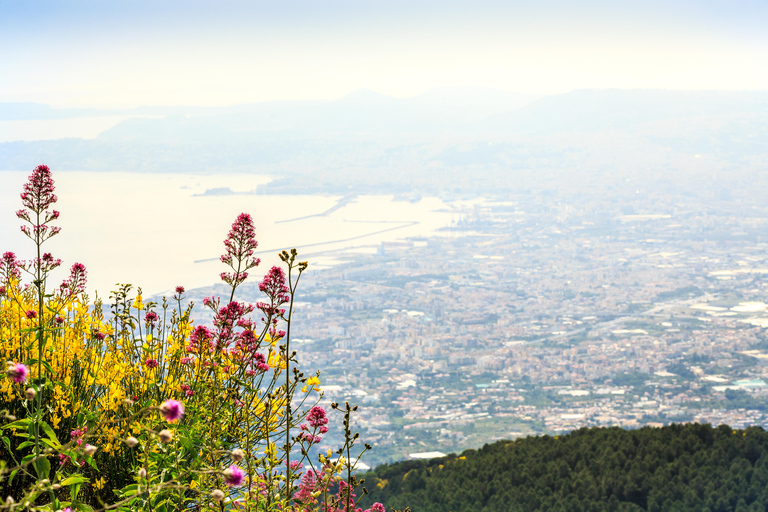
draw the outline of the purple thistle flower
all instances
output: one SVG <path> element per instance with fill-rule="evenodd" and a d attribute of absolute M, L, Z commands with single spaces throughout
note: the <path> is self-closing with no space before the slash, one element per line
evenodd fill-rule
<path fill-rule="evenodd" d="M 230 465 L 227 469 L 223 471 L 223 478 L 225 483 L 231 487 L 236 487 L 242 485 L 244 481 L 245 475 L 242 469 L 235 465 Z"/>
<path fill-rule="evenodd" d="M 166 421 L 174 422 L 180 420 L 183 416 L 185 412 L 185 406 L 180 402 L 172 399 L 168 399 L 159 406 L 159 411 Z"/>
<path fill-rule="evenodd" d="M 16 383 L 22 383 L 26 381 L 29 374 L 29 370 L 27 366 L 21 363 L 10 364 L 6 371 L 8 377 Z"/>

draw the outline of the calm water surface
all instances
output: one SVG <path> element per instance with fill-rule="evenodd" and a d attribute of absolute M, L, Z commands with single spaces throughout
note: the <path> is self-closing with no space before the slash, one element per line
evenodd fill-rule
<path fill-rule="evenodd" d="M 210 285 L 218 281 L 217 275 L 226 269 L 217 259 L 223 250 L 223 240 L 238 213 L 247 212 L 254 217 L 259 245 L 263 262 L 257 271 L 259 277 L 272 265 L 278 263 L 277 250 L 297 246 L 316 269 L 336 263 L 334 251 L 346 249 L 369 250 L 382 242 L 417 236 L 428 236 L 458 218 L 439 198 L 424 198 L 417 202 L 394 201 L 391 196 L 360 196 L 325 216 L 315 216 L 333 208 L 342 197 L 260 195 L 257 188 L 270 180 L 263 175 L 194 175 L 76 172 L 58 172 L 54 171 L 62 232 L 43 247 L 64 261 L 51 283 L 58 286 L 73 262 L 83 262 L 89 270 L 89 292 L 97 291 L 104 299 L 117 282 L 142 286 L 145 295 L 165 292 L 180 284 L 190 288 Z M 33 258 L 34 245 L 19 232 L 19 222 L 14 213 L 21 205 L 19 194 L 29 172 L 0 171 L 0 251 L 14 250 L 21 259 Z M 230 188 L 236 195 L 206 195 L 206 190 Z"/>

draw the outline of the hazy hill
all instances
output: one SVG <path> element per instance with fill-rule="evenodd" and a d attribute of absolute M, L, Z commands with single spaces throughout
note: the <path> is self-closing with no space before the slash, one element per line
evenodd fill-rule
<path fill-rule="evenodd" d="M 224 107 L 145 107 L 124 111 L 104 111 L 111 115 L 151 115 L 160 117 L 127 119 L 90 140 L 68 139 L 0 143 L 0 169 L 27 169 L 31 162 L 45 162 L 59 170 L 163 172 L 203 172 L 240 171 L 272 174 L 281 177 L 267 188 L 279 192 L 335 192 L 343 181 L 347 190 L 361 192 L 475 193 L 536 188 L 576 187 L 590 191 L 628 179 L 643 187 L 674 187 L 695 194 L 702 186 L 752 187 L 755 175 L 768 165 L 768 92 L 667 91 L 661 90 L 585 90 L 538 98 L 485 89 L 450 88 L 434 90 L 411 98 L 392 98 L 362 89 L 336 101 L 282 101 Z M 0 119 L 30 119 L 74 115 L 77 111 L 32 104 L 0 104 Z"/>
<path fill-rule="evenodd" d="M 768 509 L 768 433 L 757 427 L 735 432 L 725 425 L 715 428 L 709 425 L 689 424 L 626 431 L 618 428 L 582 429 L 560 437 L 531 437 L 514 441 L 500 441 L 482 448 L 427 461 L 408 461 L 379 467 L 365 476 L 368 495 L 364 504 L 380 501 L 397 509 L 409 506 L 416 512 L 599 512 L 729 512 L 764 511 Z"/>

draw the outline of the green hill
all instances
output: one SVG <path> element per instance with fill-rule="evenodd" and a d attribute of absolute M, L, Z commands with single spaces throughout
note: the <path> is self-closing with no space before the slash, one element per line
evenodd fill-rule
<path fill-rule="evenodd" d="M 482 448 L 427 461 L 409 461 L 379 466 L 365 476 L 368 493 L 364 505 L 379 501 L 397 509 L 409 506 L 413 512 L 535 512 L 591 512 L 606 511 L 629 512 L 649 511 L 658 512 L 739 512 L 768 510 L 768 433 L 758 426 L 736 431 L 725 425 L 715 428 L 707 424 L 689 424 L 625 431 L 618 428 L 586 428 L 558 437 L 531 437 L 514 441 L 500 441 Z"/>

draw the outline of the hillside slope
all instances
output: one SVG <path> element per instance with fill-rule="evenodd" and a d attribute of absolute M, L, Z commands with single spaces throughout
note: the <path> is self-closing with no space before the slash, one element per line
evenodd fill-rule
<path fill-rule="evenodd" d="M 626 431 L 618 428 L 598 428 L 582 429 L 560 437 L 531 437 L 514 441 L 500 441 L 482 448 L 427 461 L 407 461 L 379 467 L 365 476 L 368 493 L 365 504 L 379 501 L 397 509 L 409 506 L 415 512 L 489 512 L 493 511 L 590 512 L 607 511 L 628 512 L 651 511 L 690 512 L 768 511 L 768 432 L 756 427 L 737 432 L 725 425 L 715 428 L 709 425 L 689 424 Z"/>

